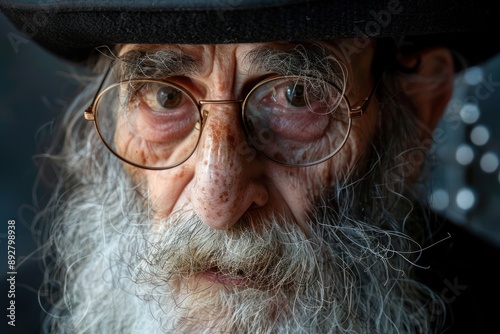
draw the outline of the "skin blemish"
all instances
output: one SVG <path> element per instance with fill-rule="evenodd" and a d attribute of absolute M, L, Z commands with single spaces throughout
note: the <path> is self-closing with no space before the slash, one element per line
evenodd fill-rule
<path fill-rule="evenodd" d="M 183 169 L 182 169 L 178 172 L 180 173 L 177 173 L 176 177 L 180 179 L 184 178 L 184 177 L 186 173 L 187 172 Z"/>
<path fill-rule="evenodd" d="M 225 203 L 229 201 L 229 195 L 228 191 L 224 191 L 219 197 L 219 198 L 221 201 L 221 202 Z"/>

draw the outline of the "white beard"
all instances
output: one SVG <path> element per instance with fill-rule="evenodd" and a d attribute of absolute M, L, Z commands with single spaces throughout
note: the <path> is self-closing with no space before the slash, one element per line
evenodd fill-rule
<path fill-rule="evenodd" d="M 158 306 L 154 313 L 164 321 L 162 325 L 166 332 L 172 331 L 178 333 L 218 332 L 229 333 L 270 333 L 289 332 L 292 327 L 296 333 L 301 328 L 307 333 L 312 328 L 323 328 L 317 321 L 325 316 L 317 316 L 325 312 L 331 312 L 333 277 L 322 277 L 322 273 L 332 271 L 333 261 L 318 262 L 323 246 L 305 239 L 304 235 L 293 225 L 274 220 L 240 221 L 238 227 L 228 231 L 212 230 L 193 216 L 186 219 L 180 218 L 147 250 L 137 269 L 138 286 L 146 288 L 136 293 L 144 299 L 157 299 L 155 305 L 168 309 L 168 315 L 163 315 Z M 223 274 L 221 281 L 228 279 L 243 281 L 240 285 L 230 286 L 203 280 L 198 274 L 213 269 Z"/>
<path fill-rule="evenodd" d="M 276 217 L 245 217 L 229 231 L 212 230 L 190 212 L 178 213 L 162 224 L 165 230 L 155 234 L 150 221 L 144 218 L 139 204 L 128 206 L 121 197 L 123 207 L 100 205 L 96 199 L 71 207 L 62 218 L 64 227 L 55 238 L 61 259 L 69 269 L 64 274 L 67 284 L 64 297 L 50 313 L 56 315 L 58 307 L 64 309 L 62 318 L 49 318 L 50 332 L 75 333 L 374 333 L 430 333 L 430 312 L 436 303 L 435 297 L 406 276 L 412 264 L 405 256 L 409 254 L 411 241 L 407 236 L 394 232 L 389 232 L 370 224 L 349 219 L 338 221 L 339 214 L 332 208 L 323 210 L 311 224 L 314 235 L 306 237 L 296 225 Z M 214 268 L 223 273 L 223 279 L 249 280 L 242 285 L 226 285 L 201 279 L 200 273 Z M 113 182 L 114 194 L 100 200 L 113 204 L 127 190 L 117 191 Z M 135 206 L 138 215 L 130 214 Z M 113 213 L 105 210 L 114 207 Z"/>

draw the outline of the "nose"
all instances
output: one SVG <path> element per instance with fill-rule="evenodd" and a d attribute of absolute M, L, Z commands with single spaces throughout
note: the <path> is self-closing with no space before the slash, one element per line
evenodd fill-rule
<path fill-rule="evenodd" d="M 199 145 L 195 154 L 195 172 L 189 196 L 193 209 L 203 222 L 214 229 L 228 229 L 234 225 L 247 210 L 264 206 L 268 200 L 269 195 L 265 183 L 263 171 L 255 155 L 243 154 L 249 149 L 239 120 L 240 105 L 236 103 L 227 104 L 212 104 L 205 106 L 203 112 L 206 116 Z"/>

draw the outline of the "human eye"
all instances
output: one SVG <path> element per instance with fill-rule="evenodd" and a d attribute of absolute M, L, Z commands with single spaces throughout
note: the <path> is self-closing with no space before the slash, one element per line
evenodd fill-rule
<path fill-rule="evenodd" d="M 272 130 L 275 135 L 292 139 L 308 141 L 323 135 L 332 121 L 336 110 L 338 109 L 341 96 L 333 86 L 321 80 L 311 78 L 289 77 L 282 77 L 270 80 L 259 86 L 252 92 L 246 104 L 247 114 L 257 117 Z"/>
<path fill-rule="evenodd" d="M 250 92 L 244 104 L 243 119 L 248 140 L 265 155 L 276 161 L 295 164 L 306 164 L 320 160 L 341 146 L 349 128 L 348 103 L 341 91 L 334 85 L 324 81 L 312 78 L 294 77 L 277 77 L 263 82 Z"/>
<path fill-rule="evenodd" d="M 292 107 L 296 107 L 298 108 L 306 106 L 308 104 L 307 101 L 306 86 L 302 83 L 298 83 L 288 82 L 284 88 L 284 96 L 288 105 Z M 275 88 L 274 90 L 276 93 L 277 91 Z M 282 87 L 278 87 L 278 91 L 279 89 Z"/>
<path fill-rule="evenodd" d="M 168 113 L 190 110 L 193 106 L 193 101 L 188 96 L 188 95 L 178 88 L 167 84 L 156 82 L 143 82 L 145 83 L 131 84 L 131 91 L 129 104 L 139 104 L 143 108 L 149 108 L 151 112 Z"/>
<path fill-rule="evenodd" d="M 154 81 L 140 81 L 127 83 L 126 91 L 127 101 L 126 116 L 130 124 L 134 124 L 135 129 L 145 140 L 158 141 L 166 141 L 179 140 L 192 131 L 199 119 L 197 106 L 190 96 L 179 87 L 172 84 Z"/>
<path fill-rule="evenodd" d="M 315 114 L 321 115 L 330 114 L 338 108 L 341 97 L 341 93 L 331 84 L 325 81 L 312 78 L 291 78 L 276 81 L 274 86 L 270 87 L 272 101 L 277 103 L 288 110 L 293 111 L 309 112 Z"/>

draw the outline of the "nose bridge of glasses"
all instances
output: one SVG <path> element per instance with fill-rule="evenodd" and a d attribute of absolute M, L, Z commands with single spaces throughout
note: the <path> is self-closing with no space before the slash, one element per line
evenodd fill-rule
<path fill-rule="evenodd" d="M 244 101 L 243 100 L 236 100 L 199 100 L 199 106 L 202 110 L 201 115 L 202 113 L 202 120 L 205 121 L 209 114 L 210 110 L 206 108 L 204 108 L 204 106 L 212 104 L 240 104 Z"/>

